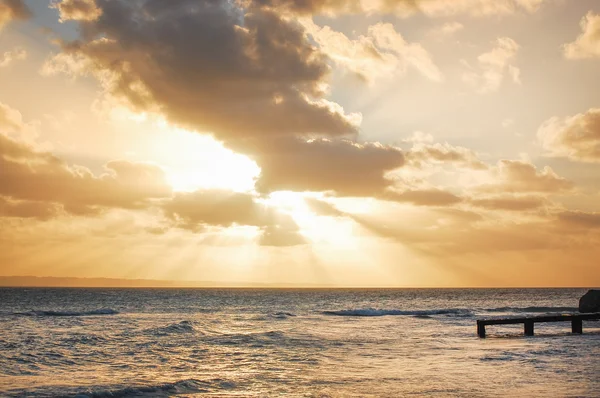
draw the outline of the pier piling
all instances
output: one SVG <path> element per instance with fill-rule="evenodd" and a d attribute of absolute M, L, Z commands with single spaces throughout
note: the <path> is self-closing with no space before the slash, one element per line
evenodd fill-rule
<path fill-rule="evenodd" d="M 477 320 L 477 333 L 480 338 L 486 338 L 486 325 L 492 325 L 515 324 L 524 324 L 524 336 L 534 336 L 534 323 L 561 322 L 570 321 L 571 323 L 572 334 L 582 334 L 583 330 L 583 320 L 600 320 L 600 313 L 575 313 L 573 314 L 561 314 L 547 315 L 532 317 L 484 319 Z"/>

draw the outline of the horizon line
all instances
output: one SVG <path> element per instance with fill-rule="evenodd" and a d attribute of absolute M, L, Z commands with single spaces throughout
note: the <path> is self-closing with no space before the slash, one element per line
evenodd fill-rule
<path fill-rule="evenodd" d="M 369 286 L 299 283 L 264 283 L 256 282 L 190 281 L 132 278 L 92 277 L 30 276 L 16 275 L 0 276 L 0 288 L 124 288 L 191 289 L 358 289 L 448 289 L 595 289 L 591 286 L 471 286 L 467 285 L 463 286 L 385 286 L 373 285 Z"/>

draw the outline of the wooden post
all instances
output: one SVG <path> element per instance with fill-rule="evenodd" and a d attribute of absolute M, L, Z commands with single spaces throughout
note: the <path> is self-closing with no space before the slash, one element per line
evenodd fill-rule
<path fill-rule="evenodd" d="M 573 319 L 572 322 L 572 333 L 577 334 L 582 334 L 583 330 L 582 329 L 582 320 L 580 319 Z"/>
<path fill-rule="evenodd" d="M 527 336 L 533 336 L 534 334 L 534 324 L 533 320 L 525 320 L 524 325 L 524 334 Z"/>
<path fill-rule="evenodd" d="M 484 338 L 486 337 L 485 324 L 479 321 L 477 321 L 477 333 L 480 338 Z"/>

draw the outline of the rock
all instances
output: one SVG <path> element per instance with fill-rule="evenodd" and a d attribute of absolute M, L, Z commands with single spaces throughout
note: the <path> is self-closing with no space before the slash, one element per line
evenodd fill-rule
<path fill-rule="evenodd" d="M 585 313 L 600 312 L 600 290 L 589 290 L 586 294 L 581 297 L 579 301 L 579 312 Z"/>

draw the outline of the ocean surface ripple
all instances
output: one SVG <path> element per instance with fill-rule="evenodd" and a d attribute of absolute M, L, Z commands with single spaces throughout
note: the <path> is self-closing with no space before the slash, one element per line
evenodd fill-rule
<path fill-rule="evenodd" d="M 274 290 L 214 289 L 28 289 L 0 288 L 0 392 L 1 397 L 158 397 L 175 396 L 262 397 L 267 396 L 322 397 L 459 396 L 600 397 L 600 322 L 584 322 L 584 335 L 571 336 L 569 323 L 536 324 L 536 337 L 523 338 L 522 325 L 489 326 L 487 339 L 476 338 L 475 320 L 482 317 L 515 316 L 575 312 L 578 299 L 585 291 L 580 289 L 518 289 Z"/>

